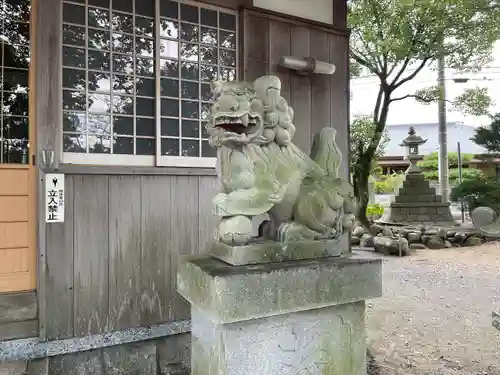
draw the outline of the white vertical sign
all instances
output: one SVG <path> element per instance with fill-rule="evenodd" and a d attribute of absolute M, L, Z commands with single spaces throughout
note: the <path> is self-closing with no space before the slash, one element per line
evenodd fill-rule
<path fill-rule="evenodd" d="M 46 220 L 47 223 L 59 223 L 64 222 L 65 202 L 65 183 L 64 174 L 45 174 L 45 198 Z"/>

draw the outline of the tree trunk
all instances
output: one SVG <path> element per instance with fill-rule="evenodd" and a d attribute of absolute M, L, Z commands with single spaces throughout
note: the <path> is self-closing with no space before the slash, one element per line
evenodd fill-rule
<path fill-rule="evenodd" d="M 360 222 L 365 228 L 369 228 L 370 224 L 366 215 L 367 208 L 369 201 L 369 187 L 370 165 L 370 161 L 365 155 L 357 162 L 359 163 L 356 167 L 353 172 L 353 181 L 354 193 L 358 200 L 358 207 L 357 218 Z"/>

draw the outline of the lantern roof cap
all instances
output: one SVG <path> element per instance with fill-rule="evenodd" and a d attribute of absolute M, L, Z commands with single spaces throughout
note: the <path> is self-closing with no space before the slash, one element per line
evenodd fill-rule
<path fill-rule="evenodd" d="M 406 146 L 419 145 L 423 144 L 427 142 L 427 139 L 425 139 L 417 135 L 415 129 L 412 125 L 409 129 L 408 135 L 409 136 L 404 139 L 400 145 L 401 146 Z"/>

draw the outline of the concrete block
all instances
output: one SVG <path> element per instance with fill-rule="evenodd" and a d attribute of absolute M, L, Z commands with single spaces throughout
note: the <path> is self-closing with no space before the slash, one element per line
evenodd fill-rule
<path fill-rule="evenodd" d="M 320 258 L 339 256 L 349 251 L 349 247 L 347 241 L 342 241 L 342 237 L 334 240 L 299 241 L 289 243 L 285 245 L 275 241 L 266 241 L 253 243 L 243 246 L 232 246 L 221 243 L 214 244 L 209 252 L 212 256 L 232 265 L 243 265 L 267 263 L 285 261 Z"/>
<path fill-rule="evenodd" d="M 4 361 L 0 363 L 0 375 L 22 375 L 26 374 L 27 366 L 27 365 L 26 361 Z"/>
<path fill-rule="evenodd" d="M 227 323 L 260 318 L 359 301 L 382 296 L 381 258 L 374 256 L 354 254 L 348 257 L 329 258 L 288 262 L 281 262 L 248 266 L 232 266 L 214 258 L 202 256 L 192 258 L 179 266 L 178 277 L 178 292 L 195 307 L 201 310 L 215 323 Z"/>
<path fill-rule="evenodd" d="M 362 301 L 342 305 L 228 324 L 216 324 L 198 310 L 192 309 L 192 333 L 193 345 L 192 375 L 294 375 L 299 374 L 322 375 L 366 375 L 365 302 Z"/>
<path fill-rule="evenodd" d="M 132 344 L 106 348 L 102 349 L 103 357 L 103 362 L 104 372 L 101 374 L 112 375 L 157 375 L 156 346 L 154 342 L 141 342 Z"/>

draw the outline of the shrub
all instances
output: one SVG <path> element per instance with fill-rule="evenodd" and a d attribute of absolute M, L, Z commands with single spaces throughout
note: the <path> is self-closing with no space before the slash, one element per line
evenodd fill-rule
<path fill-rule="evenodd" d="M 483 179 L 484 175 L 482 171 L 477 169 L 469 168 L 462 168 L 462 175 L 463 181 L 468 180 L 474 180 Z M 431 171 L 424 171 L 424 175 L 427 180 L 439 180 L 439 173 L 436 169 Z M 458 168 L 454 168 L 449 170 L 449 178 L 451 183 L 456 183 L 459 179 L 459 173 Z"/>
<path fill-rule="evenodd" d="M 384 212 L 384 208 L 382 205 L 378 204 L 369 204 L 367 207 L 366 215 L 368 219 L 369 220 L 373 221 L 378 219 L 382 216 Z"/>
<path fill-rule="evenodd" d="M 396 193 L 405 179 L 405 175 L 402 173 L 392 173 L 394 174 L 380 176 L 379 180 L 375 182 L 374 186 L 376 194 L 391 194 Z"/>
<path fill-rule="evenodd" d="M 453 188 L 450 197 L 451 200 L 455 202 L 462 200 L 468 204 L 469 212 L 473 211 L 476 207 L 483 206 L 488 206 L 498 212 L 500 211 L 500 181 L 493 179 L 472 179 L 468 180 L 465 180 L 460 184 Z"/>

